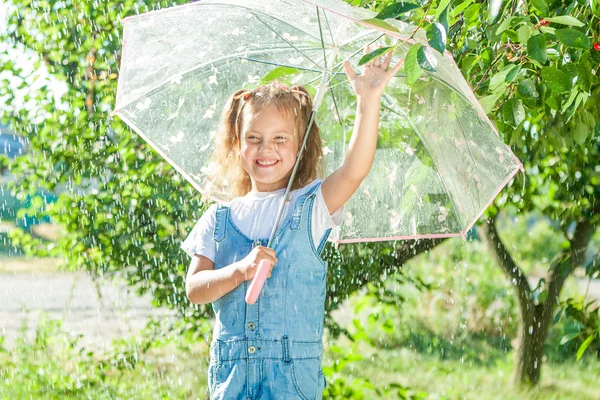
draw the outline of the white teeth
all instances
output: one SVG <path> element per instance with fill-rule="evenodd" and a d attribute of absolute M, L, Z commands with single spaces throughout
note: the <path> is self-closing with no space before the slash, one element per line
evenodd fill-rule
<path fill-rule="evenodd" d="M 263 165 L 272 165 L 276 163 L 278 161 L 266 162 L 258 161 L 257 160 L 258 164 Z"/>

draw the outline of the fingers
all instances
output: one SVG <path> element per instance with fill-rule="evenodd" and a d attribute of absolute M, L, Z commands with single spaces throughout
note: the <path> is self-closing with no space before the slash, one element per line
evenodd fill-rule
<path fill-rule="evenodd" d="M 364 47 L 363 51 L 363 55 L 365 55 L 371 52 L 371 50 L 370 45 L 368 45 Z M 372 60 L 364 64 L 364 68 L 371 67 L 373 64 Z"/>
<path fill-rule="evenodd" d="M 391 71 L 389 71 L 390 76 L 394 76 L 400 69 L 403 65 L 404 63 L 404 59 L 400 59 L 396 65 L 395 65 Z"/>
<path fill-rule="evenodd" d="M 278 260 L 276 256 L 276 254 L 274 250 L 270 248 L 262 246 L 258 246 L 262 251 L 263 254 L 261 254 L 265 260 L 269 261 L 271 265 L 272 266 L 276 264 Z"/>
<path fill-rule="evenodd" d="M 391 61 L 393 50 L 391 51 L 389 51 L 386 55 L 383 63 L 382 66 L 385 71 L 387 71 Z"/>
<path fill-rule="evenodd" d="M 350 61 L 345 60 L 343 64 L 344 69 L 349 81 L 351 81 L 358 76 L 352 68 L 349 62 Z"/>
<path fill-rule="evenodd" d="M 379 67 L 381 66 L 380 57 L 375 57 L 372 61 L 372 66 L 375 67 Z M 378 49 L 382 47 L 380 44 L 378 47 Z"/>

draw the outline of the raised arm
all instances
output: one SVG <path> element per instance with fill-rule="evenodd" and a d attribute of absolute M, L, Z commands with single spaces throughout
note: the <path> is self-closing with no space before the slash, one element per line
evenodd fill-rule
<path fill-rule="evenodd" d="M 392 52 L 386 55 L 384 62 L 380 62 L 379 57 L 365 64 L 363 74 L 357 75 L 353 70 L 348 61 L 344 62 L 345 72 L 357 96 L 357 105 L 355 123 L 352 135 L 343 164 L 323 181 L 321 190 L 326 204 L 330 213 L 343 206 L 354 193 L 368 174 L 373 162 L 377 141 L 379 116 L 381 96 L 389 81 L 403 65 L 402 59 L 389 71 L 387 70 L 390 64 Z M 370 53 L 368 45 L 365 49 L 365 53 Z"/>

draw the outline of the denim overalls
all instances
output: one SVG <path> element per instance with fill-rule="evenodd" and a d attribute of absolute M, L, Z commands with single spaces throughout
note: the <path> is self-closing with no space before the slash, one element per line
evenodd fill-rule
<path fill-rule="evenodd" d="M 306 400 L 321 399 L 326 382 L 321 367 L 323 351 L 322 343 L 327 264 L 319 255 L 323 248 L 331 229 L 327 230 L 317 249 L 315 249 L 311 231 L 312 208 L 319 183 L 297 199 L 290 217 L 281 223 L 273 242 L 278 261 L 273 270 L 271 277 L 266 280 L 257 301 L 252 305 L 245 303 L 245 295 L 251 281 L 245 281 L 212 304 L 216 319 L 210 350 L 210 361 L 208 373 L 210 399 L 302 399 Z M 214 237 L 216 244 L 215 269 L 224 267 L 242 259 L 257 245 L 267 246 L 268 239 L 252 240 L 241 233 L 231 220 L 228 207 L 218 204 Z"/>

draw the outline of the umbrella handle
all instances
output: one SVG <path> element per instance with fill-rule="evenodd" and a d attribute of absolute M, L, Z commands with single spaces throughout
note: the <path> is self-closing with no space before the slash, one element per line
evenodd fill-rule
<path fill-rule="evenodd" d="M 258 297 L 269 272 L 270 268 L 270 261 L 263 259 L 259 263 L 257 272 L 253 278 L 246 294 L 245 300 L 249 304 L 254 304 Z"/>

